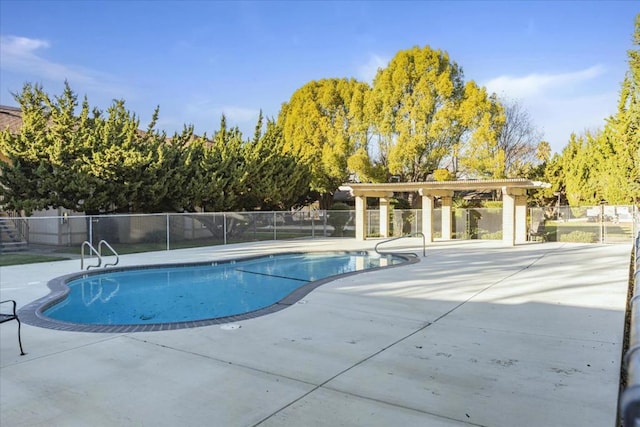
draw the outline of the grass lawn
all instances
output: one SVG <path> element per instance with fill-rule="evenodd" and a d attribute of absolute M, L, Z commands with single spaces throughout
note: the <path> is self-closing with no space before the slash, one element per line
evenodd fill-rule
<path fill-rule="evenodd" d="M 71 258 L 58 256 L 54 256 L 34 254 L 24 254 L 14 253 L 8 254 L 4 253 L 0 255 L 0 266 L 6 266 L 46 262 L 67 260 Z"/>

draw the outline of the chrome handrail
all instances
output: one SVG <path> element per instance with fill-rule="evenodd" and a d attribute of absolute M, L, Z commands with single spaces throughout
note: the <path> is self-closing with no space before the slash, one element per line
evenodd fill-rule
<path fill-rule="evenodd" d="M 98 245 L 98 252 L 102 257 L 102 247 L 103 245 L 107 247 L 112 253 L 116 258 L 115 263 L 105 263 L 104 267 L 117 265 L 119 261 L 119 256 L 117 252 L 115 250 L 109 243 L 104 240 L 101 240 Z"/>
<path fill-rule="evenodd" d="M 378 254 L 382 254 L 378 249 L 379 246 L 383 244 L 387 243 L 404 238 L 412 237 L 417 236 L 422 236 L 423 244 L 423 257 L 427 256 L 426 255 L 426 239 L 424 233 L 420 232 L 415 232 L 417 233 L 411 233 L 404 235 L 396 237 L 379 242 L 375 245 L 374 249 Z"/>
<path fill-rule="evenodd" d="M 93 267 L 97 268 L 101 266 L 102 262 L 102 258 L 99 252 L 93 247 L 89 241 L 85 241 L 82 243 L 81 250 L 81 270 L 84 270 L 85 247 L 88 247 L 90 251 L 90 255 L 92 253 L 97 256 L 98 260 L 98 264 L 94 265 L 91 265 L 87 266 L 87 270 L 88 270 Z"/>
<path fill-rule="evenodd" d="M 81 270 L 85 270 L 84 269 L 85 247 L 89 248 L 89 253 L 94 254 L 97 258 L 99 262 L 95 265 L 87 265 L 87 271 L 91 268 L 98 268 L 102 266 L 103 259 L 102 250 L 103 245 L 107 247 L 112 253 L 116 258 L 115 263 L 105 263 L 104 267 L 117 265 L 119 261 L 119 255 L 115 250 L 109 243 L 104 240 L 101 240 L 98 245 L 98 250 L 88 241 L 83 241 L 81 248 Z"/>

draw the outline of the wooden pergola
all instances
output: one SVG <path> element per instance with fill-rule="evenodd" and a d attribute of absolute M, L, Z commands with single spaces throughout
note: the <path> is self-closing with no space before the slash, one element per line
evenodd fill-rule
<path fill-rule="evenodd" d="M 519 178 L 517 179 L 487 180 L 464 180 L 390 183 L 347 183 L 341 186 L 340 190 L 349 192 L 355 199 L 356 216 L 355 227 L 356 240 L 366 240 L 366 220 L 367 198 L 378 198 L 380 208 L 380 237 L 389 237 L 390 200 L 396 192 L 417 192 L 422 198 L 422 231 L 427 242 L 433 242 L 434 230 L 434 204 L 435 198 L 441 198 L 442 210 L 441 235 L 443 240 L 450 240 L 452 236 L 452 200 L 454 191 L 489 190 L 501 190 L 503 198 L 503 242 L 510 246 L 527 241 L 527 230 L 526 225 L 527 203 L 526 191 L 530 189 L 548 188 L 551 184 Z"/>

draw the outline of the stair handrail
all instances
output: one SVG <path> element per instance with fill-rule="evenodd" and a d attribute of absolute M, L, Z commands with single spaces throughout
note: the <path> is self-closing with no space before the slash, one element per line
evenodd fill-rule
<path fill-rule="evenodd" d="M 404 238 L 419 236 L 421 236 L 423 241 L 423 257 L 426 257 L 426 238 L 423 232 L 417 232 L 415 233 L 411 233 L 404 235 L 399 236 L 382 241 L 377 243 L 374 248 L 375 252 L 379 254 L 384 254 L 378 250 L 378 247 L 383 244 L 387 243 Z"/>
<path fill-rule="evenodd" d="M 98 262 L 98 264 L 94 265 L 89 265 L 87 266 L 87 270 L 88 270 L 93 267 L 96 268 L 100 267 L 102 264 L 102 258 L 101 254 L 97 251 L 89 241 L 85 241 L 82 243 L 81 250 L 81 270 L 84 270 L 84 268 L 85 247 L 89 247 L 89 253 L 91 254 L 92 253 L 97 256 Z"/>
<path fill-rule="evenodd" d="M 117 252 L 115 250 L 108 242 L 104 240 L 100 240 L 99 244 L 98 245 L 98 252 L 102 258 L 102 247 L 103 245 L 107 247 L 112 253 L 114 256 L 115 254 L 116 259 L 114 263 L 105 263 L 104 265 L 105 269 L 108 266 L 114 266 L 118 264 L 119 262 L 119 256 Z"/>

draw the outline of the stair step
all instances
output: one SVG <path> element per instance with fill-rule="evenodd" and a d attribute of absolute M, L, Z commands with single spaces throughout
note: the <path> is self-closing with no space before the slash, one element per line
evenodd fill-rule
<path fill-rule="evenodd" d="M 28 249 L 28 245 L 27 242 L 22 241 L 20 242 L 4 242 L 0 243 L 0 253 L 9 252 L 13 252 L 24 251 Z"/>

